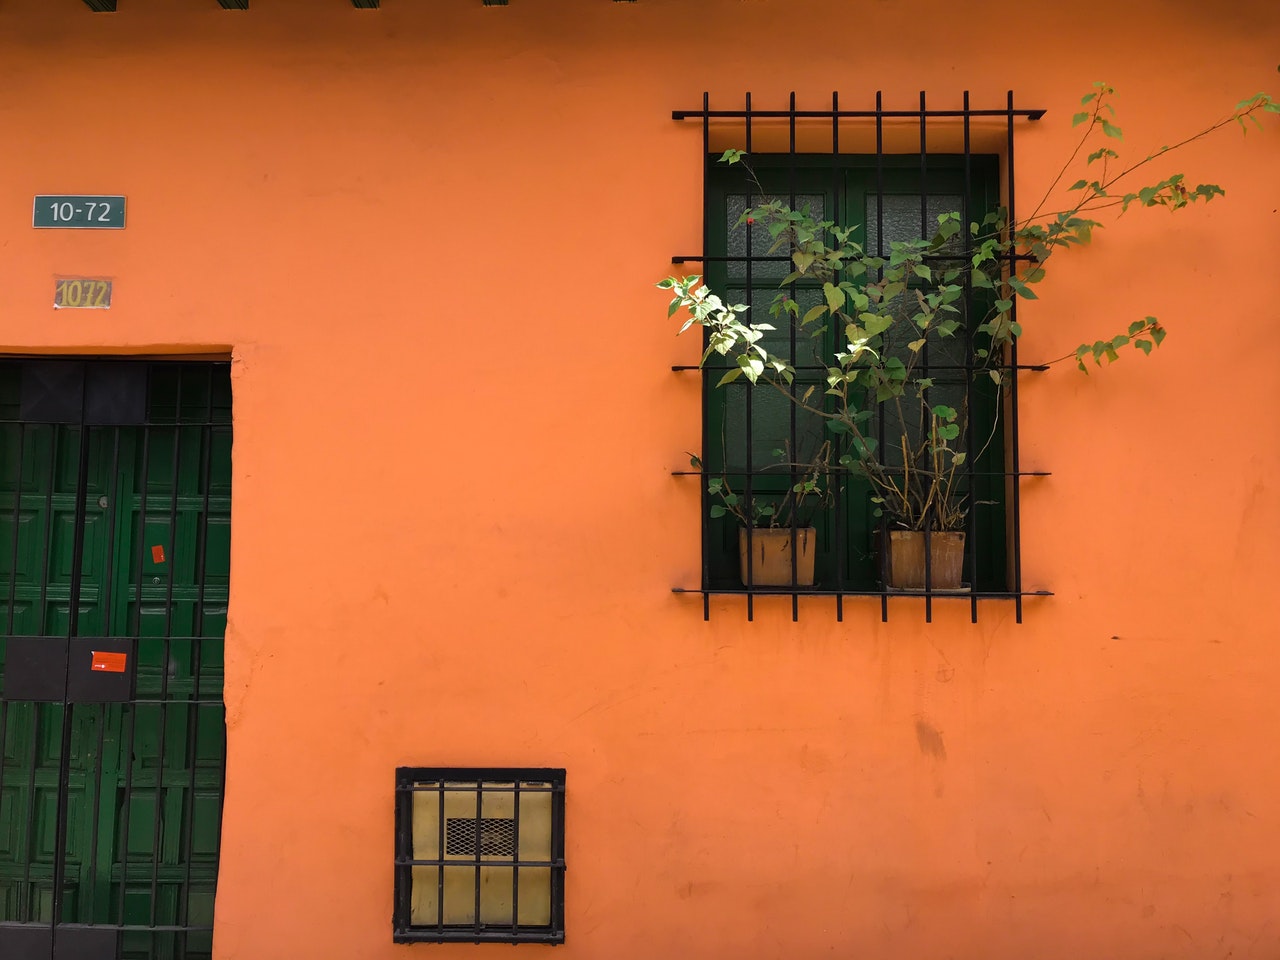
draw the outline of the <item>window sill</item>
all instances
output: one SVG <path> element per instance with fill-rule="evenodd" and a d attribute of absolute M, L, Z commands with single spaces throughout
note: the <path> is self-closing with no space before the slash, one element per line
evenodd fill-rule
<path fill-rule="evenodd" d="M 889 600 L 924 600 L 926 622 L 932 622 L 932 603 L 937 600 L 950 601 L 969 601 L 972 622 L 978 622 L 978 601 L 1010 601 L 1014 603 L 1016 623 L 1022 623 L 1023 598 L 1052 597 L 1054 592 L 1048 590 L 1020 591 L 973 591 L 909 590 L 889 588 L 873 589 L 834 589 L 818 587 L 729 587 L 708 589 L 673 587 L 671 593 L 679 595 L 702 595 L 704 602 L 704 620 L 710 620 L 710 597 L 715 596 L 744 596 L 747 601 L 747 620 L 754 620 L 754 600 L 759 597 L 789 597 L 792 601 L 792 619 L 797 622 L 800 597 L 830 597 L 836 600 L 836 622 L 844 621 L 844 599 L 849 598 L 879 598 L 882 623 L 889 620 Z"/>

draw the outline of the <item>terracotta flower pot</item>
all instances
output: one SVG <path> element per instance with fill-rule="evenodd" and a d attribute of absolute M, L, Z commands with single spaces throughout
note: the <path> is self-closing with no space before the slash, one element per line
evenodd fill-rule
<path fill-rule="evenodd" d="M 921 531 L 890 530 L 889 585 L 892 589 L 922 590 L 926 587 L 925 564 L 925 533 Z M 930 564 L 930 586 L 932 590 L 953 591 L 962 589 L 961 579 L 963 568 L 965 532 L 931 532 L 929 544 Z"/>
<path fill-rule="evenodd" d="M 739 529 L 740 572 L 743 585 L 760 586 L 811 586 L 814 582 L 814 561 L 816 542 L 816 528 L 806 527 L 793 531 L 796 551 L 795 580 L 792 573 L 792 554 L 793 532 L 790 528 L 757 528 L 752 530 L 750 548 L 752 556 L 750 585 L 748 583 L 748 538 L 746 528 Z"/>

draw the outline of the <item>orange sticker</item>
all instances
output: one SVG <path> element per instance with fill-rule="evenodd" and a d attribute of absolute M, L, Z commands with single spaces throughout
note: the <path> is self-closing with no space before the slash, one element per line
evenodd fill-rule
<path fill-rule="evenodd" d="M 151 548 L 153 562 L 157 564 L 165 562 L 164 546 L 160 545 L 156 545 Z"/>
<path fill-rule="evenodd" d="M 92 659 L 91 670 L 97 672 L 125 673 L 128 655 L 122 652 L 92 651 Z"/>

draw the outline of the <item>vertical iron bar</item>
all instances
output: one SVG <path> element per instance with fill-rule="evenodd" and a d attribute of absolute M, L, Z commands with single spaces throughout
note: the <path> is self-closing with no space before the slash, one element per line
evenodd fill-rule
<path fill-rule="evenodd" d="M 790 468 L 790 483 L 793 508 L 791 512 L 790 549 L 792 618 L 794 623 L 798 621 L 798 551 L 799 497 L 793 492 L 798 481 L 796 464 L 800 453 L 796 399 L 796 386 L 794 376 L 789 385 L 789 433 L 792 462 Z M 794 210 L 796 206 L 796 93 L 791 91 L 789 101 L 789 138 L 788 171 L 790 208 Z M 797 317 L 788 317 L 789 355 L 793 364 L 797 362 Z M 796 300 L 797 287 L 793 281 L 790 292 L 791 299 Z M 816 543 L 809 547 L 816 556 Z"/>
<path fill-rule="evenodd" d="M 112 431 L 113 441 L 111 467 L 106 493 L 108 500 L 105 517 L 112 522 L 107 523 L 107 538 L 100 606 L 102 613 L 101 636 L 112 637 L 113 585 L 115 571 L 114 554 L 116 525 L 114 521 L 117 508 L 119 456 L 120 452 L 120 427 L 116 426 Z"/>
<path fill-rule="evenodd" d="M 17 577 L 21 520 L 22 491 L 26 438 L 26 423 L 21 421 L 18 425 L 19 442 L 18 447 L 19 451 L 16 466 L 14 500 L 12 515 L 12 539 L 10 559 L 10 572 L 8 586 L 8 603 L 6 636 L 12 636 L 15 618 Z M 4 743 L 0 739 L 0 747 Z"/>
<path fill-rule="evenodd" d="M 1023 602 L 1022 593 L 1020 515 L 1020 488 L 1021 480 L 1019 443 L 1017 338 L 1013 337 L 1009 346 L 1011 476 L 1009 481 L 1011 488 L 1012 511 L 1013 569 L 1015 599 L 1015 621 L 1021 624 Z M 1016 230 L 1014 158 L 1014 95 L 1011 89 L 1007 94 L 1007 161 L 1009 224 L 1010 240 Z M 1011 274 L 1017 269 L 1016 250 L 1011 244 L 1008 262 Z M 1017 296 L 1011 295 L 1010 321 L 1016 324 Z"/>
<path fill-rule="evenodd" d="M 0 799 L 3 795 L 6 768 L 5 759 L 7 755 L 7 719 L 9 703 L 8 698 L 0 698 Z"/>
<path fill-rule="evenodd" d="M 93 804 L 90 809 L 93 810 L 90 846 L 90 862 L 87 903 L 82 911 L 88 923 L 92 924 L 96 923 L 97 891 L 97 882 L 99 861 L 98 854 L 98 843 L 101 817 L 97 814 L 101 809 L 103 782 L 103 753 L 105 749 L 105 735 L 110 707 L 106 704 L 99 704 L 99 732 L 95 762 Z"/>
<path fill-rule="evenodd" d="M 966 518 L 967 544 L 965 564 L 969 572 L 971 623 L 978 622 L 977 581 L 978 529 L 976 519 L 976 503 L 978 495 L 975 485 L 975 462 L 978 451 L 978 444 L 975 429 L 975 379 L 977 372 L 973 367 L 975 355 L 975 338 L 973 308 L 974 291 L 972 285 L 972 235 L 969 222 L 974 215 L 972 203 L 972 164 L 970 94 L 967 89 L 963 94 L 963 193 L 961 199 L 961 233 L 965 259 L 962 266 L 964 296 L 961 304 L 966 316 L 964 326 L 966 341 L 965 357 L 966 447 L 966 479 L 967 495 L 970 502 Z"/>
<path fill-rule="evenodd" d="M 437 905 L 437 933 L 443 933 L 444 929 L 443 917 L 444 913 L 444 869 L 446 833 L 445 828 L 446 803 L 445 796 L 445 781 L 441 779 L 437 781 L 439 797 L 438 836 L 437 856 L 441 863 L 437 866 L 438 876 Z"/>
<path fill-rule="evenodd" d="M 711 528 L 709 512 L 710 503 L 705 466 L 708 461 L 709 441 L 708 412 L 711 401 L 710 371 L 704 367 L 701 373 L 702 387 L 702 420 L 700 458 L 704 468 L 699 474 L 701 511 L 700 516 L 702 544 L 702 574 L 704 621 L 709 621 L 711 580 L 710 575 Z M 703 146 L 702 152 L 703 168 L 703 223 L 702 250 L 704 257 L 710 253 L 710 217 L 709 210 L 710 196 L 709 92 L 704 91 L 703 98 L 702 126 Z M 703 330 L 704 350 L 709 337 L 709 331 Z M 705 281 L 707 265 L 704 259 L 702 267 Z"/>
<path fill-rule="evenodd" d="M 883 168 L 884 152 L 883 133 L 884 121 L 882 91 L 876 92 L 876 180 L 877 202 L 877 257 L 883 257 L 884 243 L 884 172 Z M 888 622 L 888 591 L 891 542 L 887 516 L 882 510 L 878 525 L 880 538 L 878 555 L 881 577 L 881 610 L 882 622 Z M 885 427 L 883 410 L 877 410 L 876 421 L 878 450 L 885 451 Z"/>
<path fill-rule="evenodd" d="M 135 484 L 140 490 L 136 539 L 133 546 L 137 553 L 134 568 L 134 608 L 130 635 L 138 641 L 135 649 L 141 651 L 141 635 L 143 556 L 145 549 L 151 426 L 143 425 L 139 467 L 135 474 Z M 125 902 L 128 883 L 130 821 L 133 796 L 133 774 L 137 717 L 141 705 L 135 702 L 128 711 L 127 735 L 123 741 L 125 761 L 125 775 L 119 839 L 120 851 L 120 883 L 117 902 L 119 924 L 125 923 Z M 129 504 L 132 509 L 133 495 L 131 490 Z"/>
<path fill-rule="evenodd" d="M 64 677 L 60 762 L 57 795 L 56 820 L 53 869 L 53 887 L 52 920 L 55 931 L 62 918 L 66 865 L 66 839 L 69 795 L 70 759 L 72 740 L 72 706 L 69 701 L 70 667 L 70 662 Z M 82 400 L 79 435 L 77 472 L 69 596 L 67 642 L 78 635 L 80 594 L 82 590 L 86 512 L 88 489 L 90 430 L 85 423 L 85 411 Z"/>
<path fill-rule="evenodd" d="M 211 701 L 215 710 L 221 715 L 222 721 L 218 727 L 220 743 L 218 753 L 217 810 L 213 843 L 215 876 L 220 864 L 221 841 L 226 782 L 227 760 L 227 731 L 225 719 L 224 685 L 220 682 L 216 699 Z M 209 437 L 210 476 L 212 476 L 212 443 L 213 431 L 211 425 Z M 205 574 L 202 573 L 200 607 L 202 619 L 204 606 L 203 595 Z M 213 422 L 212 383 L 211 379 L 209 409 L 209 422 Z M 224 655 L 221 659 L 225 667 L 225 631 L 223 637 L 223 645 Z M 225 431 L 233 434 L 233 428 L 229 425 Z M 207 494 L 206 496 L 206 517 L 207 515 Z M 219 364 L 219 369 L 227 365 Z"/>
<path fill-rule="evenodd" d="M 157 924 L 158 884 L 165 796 L 164 777 L 167 743 L 169 702 L 169 678 L 172 649 L 173 599 L 176 562 L 175 554 L 178 514 L 182 437 L 181 412 L 185 367 L 179 367 L 175 400 L 173 449 L 170 479 L 171 492 L 169 510 L 169 527 L 164 558 L 166 579 L 164 633 L 162 645 L 161 684 L 159 709 L 160 715 L 154 811 L 149 923 L 153 927 Z"/>
<path fill-rule="evenodd" d="M 13 636 L 14 611 L 18 604 L 18 545 L 19 531 L 22 527 L 22 489 L 23 461 L 27 451 L 27 422 L 18 422 L 18 458 L 13 487 L 13 543 L 9 549 L 9 609 L 5 625 L 5 636 Z M 5 757 L 8 753 L 9 719 L 9 700 L 0 699 L 0 797 L 4 796 Z M 24 860 L 30 860 L 29 849 L 23 855 Z M 28 803 L 31 803 L 31 792 L 27 791 Z"/>
<path fill-rule="evenodd" d="M 846 562 L 847 538 L 844 500 L 847 492 L 842 471 L 831 469 L 826 478 L 830 490 L 831 484 L 835 483 L 834 496 L 835 584 L 837 622 L 843 622 L 843 591 L 846 586 Z M 833 209 L 829 218 L 846 228 L 852 219 L 842 207 L 839 140 L 839 114 L 838 91 L 832 92 L 832 199 Z M 835 459 L 838 466 L 844 452 L 842 435 L 836 434 L 834 438 Z"/>
<path fill-rule="evenodd" d="M 481 932 L 482 925 L 481 918 L 482 905 L 481 898 L 481 854 L 484 778 L 477 778 L 477 790 L 476 794 L 477 806 L 474 828 L 475 859 L 474 928 L 477 935 Z"/>
<path fill-rule="evenodd" d="M 41 721 L 46 715 L 42 704 L 31 703 L 33 723 L 31 740 L 26 746 L 29 750 L 30 761 L 28 766 L 26 830 L 21 834 L 23 841 L 23 880 L 21 890 L 26 902 L 25 922 L 35 922 L 35 898 L 30 876 L 35 835 L 36 795 L 35 791 L 38 756 L 38 746 L 42 742 L 41 731 Z"/>
<path fill-rule="evenodd" d="M 202 637 L 204 626 L 205 585 L 212 459 L 213 382 L 216 368 L 208 365 L 206 399 L 200 433 L 198 479 L 202 493 L 202 503 L 196 535 L 195 575 L 197 588 L 197 596 L 191 622 L 191 642 L 192 682 L 187 711 L 188 731 L 186 753 L 189 774 L 184 809 L 185 840 L 184 877 L 179 903 L 178 924 L 184 928 L 189 925 L 190 891 L 194 840 L 194 797 L 197 779 L 198 737 L 201 706 Z M 185 954 L 187 943 L 187 931 L 183 930 L 179 939 L 179 954 Z"/>
<path fill-rule="evenodd" d="M 50 427 L 50 449 L 49 480 L 46 496 L 40 591 L 40 610 L 39 614 L 40 636 L 49 636 L 48 613 L 48 587 L 50 574 L 52 543 L 53 500 L 57 477 L 57 455 L 61 426 L 53 423 Z"/>
<path fill-rule="evenodd" d="M 553 929 L 561 933 L 564 929 L 564 799 L 566 786 L 565 779 L 566 774 L 562 772 L 558 782 L 553 780 L 549 785 L 551 793 L 551 858 L 552 865 L 550 869 L 551 883 L 551 912 Z"/>
<path fill-rule="evenodd" d="M 746 525 L 747 565 L 746 597 L 748 622 L 753 621 L 754 609 L 754 594 L 753 539 L 754 529 L 753 470 L 753 421 L 754 387 L 749 382 L 744 386 L 745 408 L 745 465 L 744 494 Z M 753 261 L 754 253 L 752 225 L 747 223 L 745 276 L 748 304 L 754 296 L 753 279 Z M 753 153 L 752 126 L 752 102 L 751 93 L 747 92 L 745 98 L 745 148 L 748 155 Z M 748 184 L 746 201 L 748 211 L 751 207 L 751 188 Z"/>
<path fill-rule="evenodd" d="M 521 782 L 518 777 L 514 781 L 513 804 L 514 809 L 513 824 L 513 830 L 512 905 L 512 935 L 518 934 L 519 883 L 518 878 L 520 855 L 519 839 L 521 816 L 520 804 L 521 800 L 520 795 Z"/>
<path fill-rule="evenodd" d="M 920 173 L 921 234 L 923 239 L 928 239 L 927 210 L 928 189 L 927 178 L 927 141 L 926 92 L 921 90 L 919 96 L 920 120 L 919 147 Z M 932 623 L 932 569 L 931 564 L 933 523 L 929 517 L 924 517 L 924 582 L 926 623 Z M 928 389 L 921 391 L 925 406 L 925 428 L 932 434 L 933 419 L 928 412 Z M 927 337 L 922 349 L 922 364 L 926 376 L 930 373 L 929 346 Z M 932 437 L 926 437 L 926 444 L 932 444 Z"/>
<path fill-rule="evenodd" d="M 10 555 L 10 572 L 8 584 L 8 602 L 5 637 L 13 636 L 16 604 L 16 592 L 21 521 L 22 493 L 26 439 L 26 423 L 21 421 L 18 425 L 18 454 L 16 465 L 12 519 L 12 541 Z M 7 727 L 9 704 L 8 699 L 0 699 L 0 797 L 3 797 L 5 770 L 4 758 L 7 754 Z"/>

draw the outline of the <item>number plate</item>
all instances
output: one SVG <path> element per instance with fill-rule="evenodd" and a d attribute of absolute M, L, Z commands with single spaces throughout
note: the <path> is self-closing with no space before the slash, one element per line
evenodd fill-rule
<path fill-rule="evenodd" d="M 125 229 L 125 196 L 50 195 L 35 196 L 33 211 L 33 228 Z"/>
<path fill-rule="evenodd" d="M 56 279 L 54 309 L 110 309 L 114 282 L 110 278 L 69 278 Z"/>

